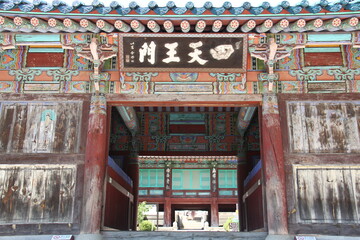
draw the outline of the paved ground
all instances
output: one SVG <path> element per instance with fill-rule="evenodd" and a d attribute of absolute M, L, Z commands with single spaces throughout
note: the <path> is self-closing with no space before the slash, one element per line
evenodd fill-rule
<path fill-rule="evenodd" d="M 190 232 L 181 231 L 165 232 L 122 232 L 111 231 L 107 232 L 103 232 L 100 236 L 100 234 L 84 235 L 76 235 L 74 240 L 124 240 L 128 239 L 133 240 L 133 239 L 158 240 L 172 240 L 176 239 L 187 240 L 293 240 L 295 236 L 291 235 L 267 235 L 267 233 L 259 232 L 249 232 L 251 233 L 244 232 L 240 233 L 224 232 L 198 232 L 194 231 Z M 0 240 L 51 240 L 52 235 L 33 235 L 31 236 L 1 236 Z M 360 237 L 327 236 L 319 235 L 310 235 L 316 237 L 316 240 L 359 240 Z"/>

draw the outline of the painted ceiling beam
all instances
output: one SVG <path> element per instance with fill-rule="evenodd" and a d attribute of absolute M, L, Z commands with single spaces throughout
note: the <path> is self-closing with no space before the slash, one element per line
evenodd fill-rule
<path fill-rule="evenodd" d="M 52 32 L 56 32 L 65 31 L 65 27 L 62 22 L 61 22 L 58 20 L 54 18 L 50 18 L 49 20 L 48 18 L 48 24 L 50 27 Z"/>
<path fill-rule="evenodd" d="M 116 106 L 116 108 L 119 113 L 124 121 L 125 124 L 129 130 L 132 134 L 134 136 L 137 134 L 139 130 L 139 126 L 138 121 L 134 107 Z"/>
<path fill-rule="evenodd" d="M 154 20 L 150 20 L 147 22 L 147 26 L 151 31 L 156 33 L 160 31 L 160 25 Z"/>
<path fill-rule="evenodd" d="M 277 33 L 285 29 L 289 26 L 289 21 L 287 19 L 283 19 L 281 20 L 270 29 L 270 32 L 273 33 Z"/>
<path fill-rule="evenodd" d="M 128 32 L 133 31 L 141 33 L 146 31 L 159 32 L 164 31 L 171 33 L 175 31 L 174 22 L 167 19 L 163 24 L 163 30 L 155 20 L 149 20 L 146 25 L 142 24 L 139 20 L 132 20 L 130 24 L 122 20 L 116 20 L 113 25 L 102 19 L 97 20 L 96 24 L 87 19 L 82 19 L 80 22 L 68 17 L 63 19 L 59 18 L 52 18 L 48 19 L 47 23 L 42 19 L 34 17 L 29 20 L 27 18 L 17 17 L 12 20 L 9 18 L 2 16 L 0 18 L 0 31 L 40 32 L 75 32 L 92 32 L 96 33 L 103 31 L 109 33 L 115 31 Z M 233 32 L 237 31 L 246 33 L 255 30 L 259 33 L 272 32 L 270 33 L 289 32 L 322 31 L 336 31 L 340 30 L 349 31 L 357 30 L 359 21 L 357 17 L 351 17 L 342 21 L 340 18 L 334 18 L 324 21 L 320 18 L 306 20 L 300 19 L 290 23 L 288 19 L 280 19 L 274 26 L 271 18 L 257 24 L 253 19 L 246 21 L 239 30 L 240 20 L 233 20 L 223 29 L 223 20 L 215 20 L 211 27 L 211 32 Z M 194 26 L 193 31 L 199 33 L 204 32 L 207 25 L 206 20 L 198 20 Z M 180 31 L 186 33 L 191 31 L 192 27 L 188 20 L 184 20 L 180 22 Z"/>
<path fill-rule="evenodd" d="M 114 30 L 114 26 L 105 21 L 105 20 L 100 19 L 96 21 L 96 26 L 103 31 L 110 33 L 111 32 Z"/>
<path fill-rule="evenodd" d="M 63 25 L 67 28 L 67 32 L 86 32 L 86 29 L 82 27 L 81 26 L 80 24 L 73 20 L 69 18 L 65 18 L 63 21 Z"/>
<path fill-rule="evenodd" d="M 36 18 L 34 17 L 30 19 L 30 22 L 34 29 L 34 30 L 39 32 L 46 33 L 50 31 L 50 28 L 47 22 L 42 20 L 43 19 Z"/>
<path fill-rule="evenodd" d="M 228 25 L 226 28 L 227 32 L 233 32 L 237 30 L 239 28 L 240 24 L 238 20 L 232 20 Z"/>
<path fill-rule="evenodd" d="M 245 133 L 250 124 L 252 118 L 256 110 L 256 107 L 241 107 L 241 108 L 239 112 L 236 125 L 237 125 L 238 132 L 239 132 L 243 137 Z"/>
<path fill-rule="evenodd" d="M 120 31 L 123 32 L 129 32 L 131 31 L 131 27 L 126 23 L 120 20 L 116 20 L 114 24 L 114 27 Z"/>
<path fill-rule="evenodd" d="M 360 11 L 360 1 L 341 0 L 336 3 L 330 3 L 326 0 L 322 0 L 318 3 L 314 5 L 310 5 L 308 1 L 303 1 L 295 5 L 290 5 L 287 1 L 283 1 L 280 5 L 272 6 L 268 2 L 264 2 L 259 6 L 252 6 L 250 2 L 246 2 L 239 6 L 234 6 L 230 3 L 226 2 L 220 7 L 214 7 L 210 1 L 204 3 L 203 7 L 195 7 L 194 2 L 189 2 L 183 7 L 177 7 L 173 1 L 169 1 L 165 6 L 160 6 L 154 1 L 149 2 L 148 6 L 141 6 L 135 2 L 131 2 L 128 6 L 122 6 L 116 1 L 112 2 L 109 7 L 105 6 L 100 1 L 95 1 L 90 5 L 85 5 L 79 1 L 75 1 L 71 4 L 56 0 L 50 3 L 44 1 L 34 0 L 33 3 L 26 1 L 10 0 L 0 2 L 0 10 L 6 11 L 19 10 L 24 13 L 35 12 L 39 12 L 61 14 L 77 13 L 94 15 L 97 14 L 106 15 L 115 12 L 119 15 L 124 16 L 134 12 L 139 15 L 144 15 L 148 14 L 152 11 L 157 15 L 162 16 L 166 14 L 175 15 L 187 15 L 192 14 L 198 16 L 210 12 L 214 15 L 218 16 L 225 15 L 228 10 L 232 15 L 251 14 L 257 16 L 270 13 L 274 15 L 285 14 L 301 14 L 306 13 L 313 14 L 317 14 L 325 12 L 334 13 L 342 11 Z"/>
<path fill-rule="evenodd" d="M 145 31 L 145 27 L 140 21 L 136 20 L 132 20 L 130 24 L 131 28 L 136 32 L 141 33 Z"/>
<path fill-rule="evenodd" d="M 294 22 L 289 24 L 289 26 L 286 30 L 285 28 L 285 32 L 292 31 L 300 32 L 305 31 L 306 21 L 303 19 L 299 19 Z"/>
<path fill-rule="evenodd" d="M 256 27 L 256 31 L 259 33 L 263 33 L 268 31 L 272 28 L 273 24 L 273 21 L 270 19 L 268 19 L 264 21 L 261 25 Z"/>
<path fill-rule="evenodd" d="M 341 26 L 341 19 L 339 18 L 336 18 L 332 19 L 325 21 L 322 27 L 325 30 L 331 31 L 335 31 L 339 30 L 339 29 Z"/>
<path fill-rule="evenodd" d="M 96 33 L 100 32 L 100 29 L 95 25 L 97 24 L 95 24 L 90 21 L 86 19 L 81 19 L 80 22 L 80 26 L 90 32 Z"/>
<path fill-rule="evenodd" d="M 181 21 L 180 25 L 182 32 L 186 33 L 190 31 L 190 26 L 191 26 L 189 22 L 186 20 L 182 20 L 184 21 Z"/>
<path fill-rule="evenodd" d="M 199 33 L 203 32 L 206 27 L 206 22 L 204 20 L 200 20 L 196 23 L 195 30 L 195 31 Z"/>
<path fill-rule="evenodd" d="M 241 31 L 246 33 L 247 32 L 248 32 L 255 28 L 256 26 L 256 22 L 253 20 L 249 20 L 241 27 Z"/>
<path fill-rule="evenodd" d="M 212 26 L 212 31 L 215 32 L 219 32 L 221 29 L 223 24 L 221 20 L 215 20 Z"/>
<path fill-rule="evenodd" d="M 166 32 L 170 33 L 174 32 L 174 26 L 172 22 L 173 21 L 167 20 L 165 21 L 164 21 L 163 25 Z"/>
<path fill-rule="evenodd" d="M 6 17 L 0 16 L 0 27 L 2 30 L 15 31 L 16 31 L 17 26 L 16 28 L 16 26 L 12 20 Z"/>
<path fill-rule="evenodd" d="M 30 21 L 24 18 L 20 17 L 15 17 L 13 20 L 13 21 L 15 25 L 17 30 L 19 30 L 23 32 L 32 32 L 34 29 L 32 25 L 31 26 Z"/>
<path fill-rule="evenodd" d="M 317 31 L 321 30 L 321 28 L 323 25 L 323 20 L 318 18 L 319 19 L 317 19 L 307 22 L 306 26 L 304 27 L 306 31 Z"/>
<path fill-rule="evenodd" d="M 358 25 L 359 21 L 357 17 L 353 17 L 348 19 L 347 19 L 343 21 L 341 25 L 341 29 L 345 30 L 346 31 L 350 31 L 355 30 L 357 25 Z"/>

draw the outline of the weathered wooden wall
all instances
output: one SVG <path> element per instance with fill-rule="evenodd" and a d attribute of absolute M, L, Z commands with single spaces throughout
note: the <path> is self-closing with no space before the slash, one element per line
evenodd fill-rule
<path fill-rule="evenodd" d="M 337 235 L 359 235 L 360 211 L 360 177 L 360 141 L 359 94 L 297 94 L 293 95 L 279 94 L 279 106 L 283 133 L 287 196 L 289 231 L 293 233 L 311 233 Z"/>
<path fill-rule="evenodd" d="M 0 196 L 2 196 L 0 207 L 0 224 L 48 223 L 73 223 L 75 193 L 76 183 L 76 165 L 59 165 L 0 165 Z"/>
<path fill-rule="evenodd" d="M 0 102 L 0 131 L 2 134 L 0 138 L 0 152 L 13 153 L 77 153 L 79 152 L 79 141 L 80 133 L 79 128 L 81 125 L 82 117 L 81 119 L 82 106 L 81 102 L 17 102 Z"/>
<path fill-rule="evenodd" d="M 55 95 L 51 96 L 8 94 L 0 94 L 0 129 L 2 133 L 0 137 L 0 235 L 19 234 L 41 234 L 64 233 L 75 234 L 80 232 L 80 224 L 84 170 L 85 148 L 89 107 L 89 95 Z"/>
<path fill-rule="evenodd" d="M 307 223 L 332 223 L 336 222 L 343 223 L 360 223 L 359 215 L 360 203 L 360 165 L 356 166 L 338 166 L 338 167 L 330 165 L 326 166 L 303 166 L 295 165 L 294 168 L 295 190 L 298 210 L 297 217 L 298 222 Z"/>
<path fill-rule="evenodd" d="M 360 153 L 360 125 L 360 101 L 353 102 L 349 101 L 327 102 L 329 101 L 308 101 L 306 102 L 301 101 L 297 102 L 291 102 L 287 103 L 290 133 L 289 134 L 291 149 L 294 153 Z"/>

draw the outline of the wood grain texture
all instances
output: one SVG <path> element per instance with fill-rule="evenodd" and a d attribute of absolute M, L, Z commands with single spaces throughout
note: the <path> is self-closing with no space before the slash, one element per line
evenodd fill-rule
<path fill-rule="evenodd" d="M 0 194 L 1 198 L 0 207 L 0 224 L 20 224 L 43 223 L 73 223 L 76 180 L 76 165 L 19 165 L 0 165 Z"/>
<path fill-rule="evenodd" d="M 356 93 L 349 94 L 278 94 L 284 147 L 287 205 L 289 228 L 290 234 L 315 234 L 356 236 L 360 234 L 358 227 L 359 204 L 354 199 L 359 199 L 358 172 L 355 176 L 352 171 L 360 165 L 360 154 L 355 152 L 349 152 L 338 153 L 330 151 L 317 152 L 313 149 L 323 149 L 330 146 L 336 146 L 335 150 L 344 145 L 336 139 L 333 143 L 331 138 L 322 138 L 322 146 L 317 138 L 305 138 L 309 134 L 319 136 L 327 134 L 331 137 L 335 133 L 347 139 L 344 149 L 354 149 L 359 145 L 356 140 L 358 133 L 348 126 L 358 124 L 359 120 L 354 118 L 355 111 L 353 107 L 360 98 L 360 94 Z M 307 152 L 293 152 L 293 142 L 291 138 L 293 127 L 290 122 L 299 117 L 298 124 L 305 130 L 298 143 Z M 297 107 L 292 102 L 304 102 L 309 103 L 309 107 L 294 111 L 298 116 L 289 117 L 288 111 Z M 333 112 L 339 112 L 341 108 L 343 119 L 335 114 L 333 118 L 325 116 L 326 111 Z M 339 126 L 344 129 L 342 133 L 336 132 Z M 305 118 L 307 120 L 301 123 L 301 118 Z M 325 104 L 334 104 L 331 108 Z M 298 175 L 297 169 L 302 169 Z M 338 121 L 338 124 L 333 124 Z"/>
<path fill-rule="evenodd" d="M 352 102 L 348 101 L 332 102 L 323 101 L 313 102 L 302 102 L 291 102 L 287 103 L 288 122 L 290 145 L 292 152 L 297 153 L 360 153 L 360 128 L 359 124 L 360 120 L 360 102 Z"/>
<path fill-rule="evenodd" d="M 282 139 L 279 113 L 277 111 L 277 100 L 275 95 L 267 97 L 263 102 L 261 131 L 262 139 L 262 157 L 264 172 L 267 212 L 267 223 L 269 234 L 286 234 L 288 233 L 286 205 L 287 205 L 286 199 L 285 178 L 284 160 Z M 270 97 L 271 97 L 273 101 L 264 101 Z"/>
<path fill-rule="evenodd" d="M 0 152 L 9 153 L 78 153 L 80 149 L 80 145 L 82 110 L 82 102 L 45 102 L 41 103 L 37 102 L 5 102 L 1 102 L 0 129 L 3 133 L 0 139 Z"/>
<path fill-rule="evenodd" d="M 297 217 L 299 223 L 359 223 L 360 192 L 358 188 L 359 183 L 360 166 L 342 167 L 335 167 L 330 165 L 321 167 L 309 166 L 295 166 L 295 174 L 294 179 L 296 186 L 295 190 L 297 198 L 297 206 L 299 210 Z"/>

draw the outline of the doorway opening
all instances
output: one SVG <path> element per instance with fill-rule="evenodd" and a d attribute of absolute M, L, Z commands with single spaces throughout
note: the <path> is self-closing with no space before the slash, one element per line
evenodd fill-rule
<path fill-rule="evenodd" d="M 146 202 L 158 205 L 156 222 L 153 216 L 146 216 L 146 219 L 155 222 L 158 230 L 213 230 L 224 231 L 223 225 L 228 221 L 237 222 L 235 230 L 248 231 L 265 229 L 264 204 L 260 147 L 259 114 L 256 106 L 237 107 L 215 106 L 126 106 L 118 104 L 111 107 L 109 135 L 109 158 L 107 166 L 107 180 L 105 188 L 105 203 L 103 219 L 103 227 L 124 230 L 137 230 L 136 213 L 136 202 Z M 255 207 L 254 198 L 257 202 Z"/>

